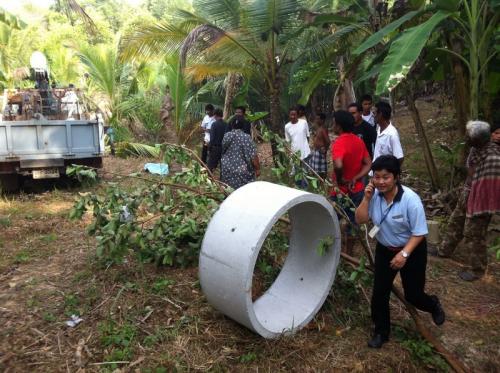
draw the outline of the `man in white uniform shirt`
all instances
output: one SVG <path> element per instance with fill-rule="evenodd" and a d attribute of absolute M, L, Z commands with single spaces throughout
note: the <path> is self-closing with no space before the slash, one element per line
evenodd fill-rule
<path fill-rule="evenodd" d="M 203 146 L 202 150 L 201 159 L 203 163 L 207 164 L 208 154 L 208 145 L 210 141 L 210 131 L 212 123 L 215 121 L 214 112 L 214 106 L 211 104 L 207 104 L 205 107 L 205 112 L 206 114 L 202 121 L 201 126 L 204 132 L 203 137 Z"/>
<path fill-rule="evenodd" d="M 308 141 L 309 136 L 310 138 L 309 128 L 306 120 L 299 120 L 297 110 L 293 108 L 289 110 L 289 117 L 290 121 L 285 125 L 285 137 L 286 141 L 290 143 L 292 152 L 300 151 L 300 159 L 303 160 L 307 158 L 311 153 Z"/>
<path fill-rule="evenodd" d="M 289 117 L 290 121 L 285 125 L 285 140 L 290 143 L 291 149 L 293 153 L 299 152 L 300 159 L 306 163 L 311 153 L 308 140 L 310 136 L 308 124 L 306 120 L 302 120 L 298 118 L 298 112 L 296 108 L 289 109 Z M 297 176 L 296 185 L 300 188 L 305 189 L 307 186 L 307 181 Z"/>
<path fill-rule="evenodd" d="M 393 155 L 398 159 L 401 166 L 404 156 L 397 129 L 393 126 L 390 120 L 392 111 L 391 106 L 387 103 L 382 101 L 375 104 L 375 120 L 378 126 L 377 131 L 377 137 L 374 150 L 373 161 L 375 161 L 380 155 Z"/>

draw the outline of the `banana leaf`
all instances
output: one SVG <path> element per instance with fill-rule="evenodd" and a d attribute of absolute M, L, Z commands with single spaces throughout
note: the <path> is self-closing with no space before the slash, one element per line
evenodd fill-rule
<path fill-rule="evenodd" d="M 361 44 L 358 48 L 354 50 L 353 54 L 358 55 L 362 53 L 376 45 L 382 41 L 384 37 L 395 30 L 399 27 L 404 23 L 418 15 L 423 13 L 422 9 L 417 11 L 412 11 L 399 18 L 373 34 Z"/>
<path fill-rule="evenodd" d="M 423 49 L 435 27 L 442 21 L 451 15 L 452 13 L 442 11 L 438 11 L 430 18 L 425 22 L 419 25 L 406 30 L 399 38 L 392 43 L 388 54 L 384 61 L 377 81 L 376 94 L 379 95 L 391 90 L 399 84 L 404 79 Z"/>

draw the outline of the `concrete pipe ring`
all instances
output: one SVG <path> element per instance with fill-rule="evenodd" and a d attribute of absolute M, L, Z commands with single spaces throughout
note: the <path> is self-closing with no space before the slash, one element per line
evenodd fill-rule
<path fill-rule="evenodd" d="M 276 338 L 284 334 L 293 334 L 307 324 L 319 310 L 327 297 L 334 280 L 340 256 L 340 231 L 338 219 L 330 203 L 322 196 L 266 182 L 253 182 L 233 192 L 221 205 L 209 224 L 203 240 L 199 263 L 199 272 L 201 287 L 209 303 L 222 313 L 266 338 Z M 254 269 L 262 244 L 278 219 L 288 211 L 291 226 L 288 255 L 276 280 L 263 295 L 253 302 L 252 297 L 252 282 Z M 317 250 L 319 243 L 327 237 L 333 238 L 332 243 L 328 250 L 322 255 Z"/>

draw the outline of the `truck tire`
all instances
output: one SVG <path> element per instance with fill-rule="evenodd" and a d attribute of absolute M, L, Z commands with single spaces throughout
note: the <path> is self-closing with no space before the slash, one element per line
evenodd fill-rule
<path fill-rule="evenodd" d="M 9 192 L 9 193 L 18 191 L 20 187 L 20 179 L 19 175 L 15 174 L 3 174 L 5 175 L 0 175 L 0 190 L 2 193 L 5 192 Z"/>

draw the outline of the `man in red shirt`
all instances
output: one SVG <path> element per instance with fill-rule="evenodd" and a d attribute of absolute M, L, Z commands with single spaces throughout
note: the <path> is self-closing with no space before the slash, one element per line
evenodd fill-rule
<path fill-rule="evenodd" d="M 331 150 L 332 158 L 334 166 L 334 172 L 332 176 L 332 180 L 335 187 L 331 194 L 331 199 L 337 203 L 337 205 L 343 209 L 349 218 L 351 224 L 355 226 L 354 210 L 362 201 L 364 193 L 364 185 L 361 179 L 368 174 L 371 166 L 371 158 L 363 141 L 359 137 L 352 133 L 354 126 L 354 118 L 349 112 L 341 110 L 334 113 L 334 131 L 338 136 L 336 140 L 332 143 Z M 346 230 L 345 250 L 347 254 L 352 255 L 352 251 L 354 243 L 354 233 L 349 225 Z"/>

